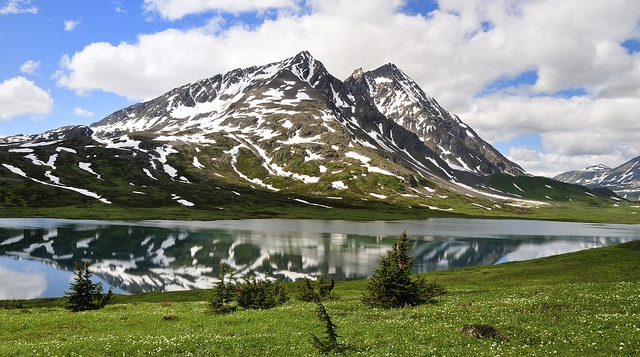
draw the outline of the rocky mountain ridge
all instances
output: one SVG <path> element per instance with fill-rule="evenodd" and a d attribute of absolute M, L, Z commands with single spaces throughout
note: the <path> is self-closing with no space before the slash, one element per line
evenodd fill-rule
<path fill-rule="evenodd" d="M 640 157 L 636 157 L 615 168 L 610 168 L 605 165 L 600 164 L 591 166 L 581 170 L 568 171 L 555 176 L 554 179 L 559 181 L 586 186 L 590 188 L 603 187 L 607 188 L 615 192 L 620 196 L 632 200 L 640 200 Z"/>

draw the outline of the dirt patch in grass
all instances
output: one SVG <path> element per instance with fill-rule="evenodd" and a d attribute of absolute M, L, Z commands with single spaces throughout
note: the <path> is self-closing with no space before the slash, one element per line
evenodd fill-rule
<path fill-rule="evenodd" d="M 503 333 L 494 327 L 490 325 L 480 324 L 469 324 L 461 326 L 458 330 L 459 333 L 463 334 L 480 339 L 495 339 L 505 341 L 509 340 L 508 336 Z"/>

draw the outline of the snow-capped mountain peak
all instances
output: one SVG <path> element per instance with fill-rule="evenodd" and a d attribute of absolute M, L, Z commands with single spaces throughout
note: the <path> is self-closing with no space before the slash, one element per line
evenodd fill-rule
<path fill-rule="evenodd" d="M 496 173 L 523 174 L 523 169 L 505 158 L 458 118 L 444 109 L 405 73 L 391 63 L 372 71 L 358 69 L 343 82 L 328 72 L 323 64 L 305 51 L 282 61 L 234 70 L 180 86 L 154 99 L 124 108 L 87 127 L 62 128 L 46 135 L 59 141 L 81 136 L 88 139 L 77 141 L 78 145 L 94 140 L 90 147 L 73 149 L 81 153 L 96 146 L 128 152 L 129 158 L 144 166 L 130 184 L 136 186 L 154 184 L 163 176 L 171 182 L 192 183 L 222 178 L 237 184 L 277 191 L 301 190 L 323 196 L 339 196 L 346 191 L 381 198 L 393 194 L 433 196 L 434 187 L 479 196 L 489 176 Z M 83 161 L 77 164 L 85 171 L 102 180 L 109 175 L 93 168 L 92 162 Z M 6 144 L 35 140 L 35 136 L 1 140 Z M 11 172 L 27 177 L 29 171 L 8 163 Z M 188 160 L 193 168 L 170 165 L 171 160 Z M 35 163 L 35 152 L 15 149 L 17 155 L 23 152 Z M 44 172 L 44 178 L 32 178 L 38 182 L 47 182 L 54 173 Z M 174 193 L 171 200 L 185 200 Z M 65 180 L 55 177 L 55 184 L 59 185 Z"/>
<path fill-rule="evenodd" d="M 457 116 L 450 113 L 440 106 L 434 98 L 430 97 L 406 74 L 393 64 L 386 64 L 372 71 L 361 73 L 357 71 L 349 78 L 345 82 L 353 91 L 371 100 L 380 112 L 403 127 L 419 136 L 427 147 L 438 153 L 440 158 L 453 168 L 478 174 L 490 174 L 500 172 L 504 172 L 512 174 L 524 174 L 524 170 L 516 164 L 511 162 L 489 144 L 481 139 L 470 127 L 462 122 Z"/>

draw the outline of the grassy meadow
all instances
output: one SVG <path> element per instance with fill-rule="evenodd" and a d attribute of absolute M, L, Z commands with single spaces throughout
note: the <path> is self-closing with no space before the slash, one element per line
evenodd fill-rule
<path fill-rule="evenodd" d="M 0 207 L 0 218 L 28 218 L 32 217 L 78 219 L 121 220 L 208 220 L 266 218 L 300 219 L 355 220 L 369 221 L 376 220 L 418 220 L 443 217 L 469 218 L 528 219 L 561 221 L 636 224 L 640 221 L 640 206 L 639 202 L 596 200 L 583 202 L 573 201 L 549 201 L 547 205 L 532 207 L 519 207 L 482 200 L 479 205 L 469 204 L 469 197 L 455 196 L 446 199 L 447 206 L 456 207 L 456 210 L 438 210 L 422 206 L 420 200 L 408 200 L 401 202 L 387 202 L 380 200 L 352 200 L 348 202 L 338 202 L 328 199 L 308 199 L 332 207 L 326 208 L 288 201 L 284 202 L 259 198 L 249 206 L 231 201 L 224 209 L 211 210 L 187 207 L 169 206 L 153 208 L 127 207 L 98 204 L 58 207 Z"/>
<path fill-rule="evenodd" d="M 366 280 L 337 282 L 333 294 L 324 304 L 337 328 L 339 340 L 347 348 L 341 355 L 386 356 L 636 356 L 640 355 L 640 241 L 528 261 L 427 273 L 427 277 L 445 286 L 449 292 L 433 304 L 390 310 L 370 308 L 359 301 L 366 286 Z M 307 356 L 320 355 L 311 343 L 311 334 L 323 335 L 324 327 L 314 315 L 315 304 L 296 301 L 297 284 L 292 282 L 288 287 L 292 300 L 274 309 L 256 311 L 246 310 L 226 315 L 211 315 L 205 302 L 211 292 L 205 290 L 118 296 L 115 302 L 101 310 L 73 313 L 63 309 L 63 299 L 45 299 L 0 302 L 14 307 L 0 309 L 0 355 L 7 356 L 275 356 Z M 491 326 L 501 333 L 497 338 L 482 339 L 459 333 L 460 327 L 479 324 Z"/>

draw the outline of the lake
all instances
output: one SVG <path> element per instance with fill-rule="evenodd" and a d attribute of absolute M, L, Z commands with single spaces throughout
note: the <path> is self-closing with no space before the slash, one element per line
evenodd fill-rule
<path fill-rule="evenodd" d="M 599 224 L 521 220 L 447 219 L 442 218 L 414 221 L 357 222 L 345 221 L 261 219 L 209 221 L 145 221 L 137 222 L 43 219 L 26 219 L 0 219 L 0 299 L 20 299 L 62 296 L 72 282 L 74 261 L 90 261 L 95 281 L 101 281 L 106 289 L 111 285 L 116 293 L 132 293 L 210 288 L 217 280 L 218 268 L 222 261 L 237 272 L 236 276 L 252 274 L 290 280 L 323 275 L 339 280 L 367 278 L 378 265 L 378 259 L 390 249 L 393 239 L 406 230 L 410 241 L 410 250 L 415 259 L 413 269 L 415 273 L 469 266 L 479 266 L 537 258 L 640 239 L 640 225 Z"/>

